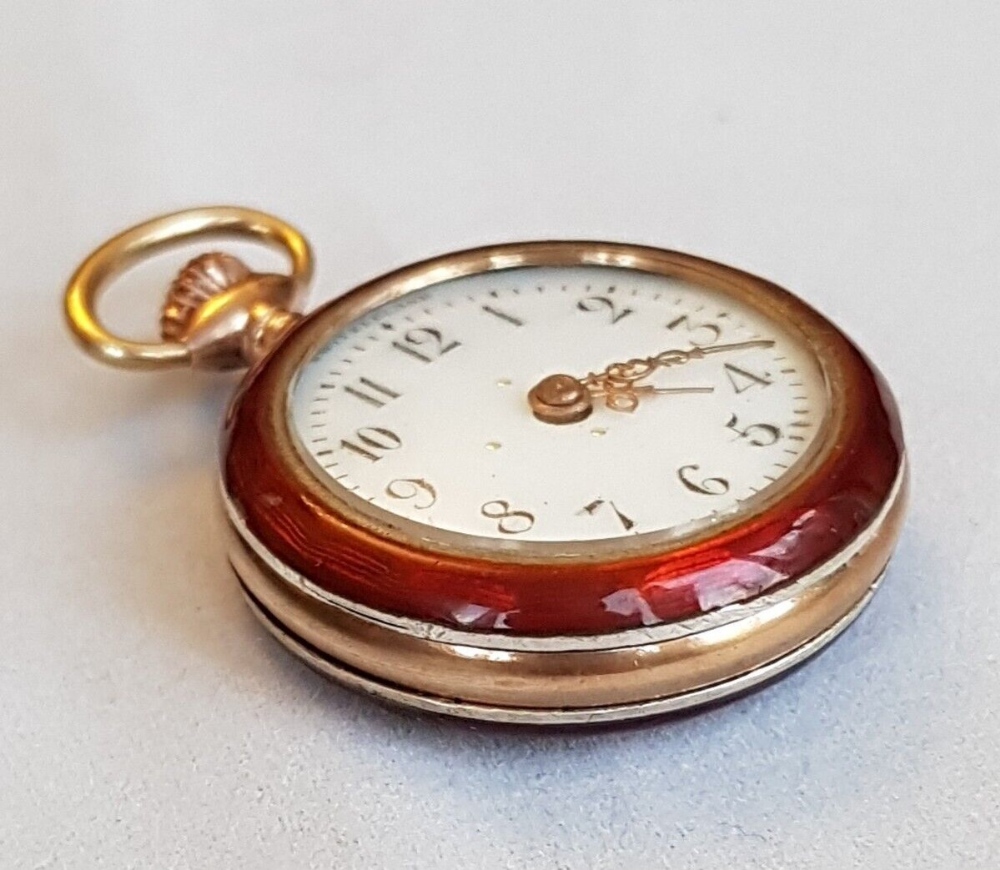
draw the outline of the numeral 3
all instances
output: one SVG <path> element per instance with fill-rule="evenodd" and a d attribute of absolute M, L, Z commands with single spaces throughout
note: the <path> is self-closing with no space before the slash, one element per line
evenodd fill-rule
<path fill-rule="evenodd" d="M 715 343 L 721 335 L 721 329 L 716 324 L 705 322 L 693 323 L 687 315 L 683 315 L 666 324 L 669 330 L 674 331 L 682 328 L 688 334 L 691 344 L 697 347 L 706 347 Z"/>

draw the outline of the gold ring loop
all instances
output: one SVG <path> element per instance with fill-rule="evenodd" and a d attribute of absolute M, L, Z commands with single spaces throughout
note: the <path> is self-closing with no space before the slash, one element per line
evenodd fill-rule
<path fill-rule="evenodd" d="M 87 352 L 100 361 L 116 367 L 142 370 L 190 365 L 192 352 L 180 342 L 135 342 L 118 337 L 105 328 L 96 314 L 96 301 L 112 279 L 144 257 L 195 239 L 222 237 L 244 238 L 258 241 L 283 251 L 289 257 L 295 303 L 301 300 L 312 277 L 313 263 L 310 246 L 303 235 L 290 225 L 266 213 L 239 207 L 218 206 L 190 209 L 162 216 L 135 226 L 114 237 L 93 252 L 79 267 L 67 286 L 64 302 L 66 318 L 74 337 Z"/>

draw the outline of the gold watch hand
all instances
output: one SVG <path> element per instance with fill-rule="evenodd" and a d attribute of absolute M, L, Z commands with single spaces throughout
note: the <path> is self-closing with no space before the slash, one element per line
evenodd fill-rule
<path fill-rule="evenodd" d="M 590 390 L 590 397 L 595 398 L 605 398 L 605 404 L 610 410 L 632 413 L 638 405 L 640 395 L 665 394 L 706 394 L 713 393 L 715 388 L 711 386 L 703 387 L 693 387 L 659 388 L 652 385 L 631 385 L 625 389 L 612 391 L 596 390 Z"/>
<path fill-rule="evenodd" d="M 775 343 L 770 340 L 749 340 L 738 342 L 686 349 L 670 349 L 653 356 L 612 363 L 599 373 L 590 372 L 582 379 L 563 374 L 547 376 L 533 387 L 528 396 L 534 415 L 541 421 L 556 424 L 577 422 L 586 418 L 593 411 L 593 398 L 604 398 L 606 406 L 611 410 L 631 412 L 638 406 L 640 394 L 657 393 L 669 393 L 712 392 L 713 388 L 660 388 L 636 384 L 657 369 L 680 365 L 709 355 L 747 349 L 772 347 Z"/>
<path fill-rule="evenodd" d="M 625 362 L 612 363 L 601 373 L 589 373 L 581 382 L 586 385 L 595 384 L 633 382 L 644 378 L 657 368 L 675 366 L 713 354 L 753 348 L 765 348 L 773 346 L 774 342 L 769 340 L 751 340 L 705 347 L 694 347 L 690 349 L 671 349 L 646 358 L 634 358 Z"/>

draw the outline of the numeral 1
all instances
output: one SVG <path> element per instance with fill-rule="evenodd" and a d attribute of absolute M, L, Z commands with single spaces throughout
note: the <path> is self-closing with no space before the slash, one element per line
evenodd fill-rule
<path fill-rule="evenodd" d="M 493 315 L 498 318 L 516 327 L 520 327 L 524 325 L 524 321 L 516 317 L 490 305 L 483 305 L 482 310 Z"/>
<path fill-rule="evenodd" d="M 437 502 L 437 492 L 434 486 L 422 478 L 409 478 L 407 479 L 395 479 L 386 486 L 385 492 L 389 497 L 399 500 L 413 500 L 413 507 L 417 510 L 427 510 Z"/>

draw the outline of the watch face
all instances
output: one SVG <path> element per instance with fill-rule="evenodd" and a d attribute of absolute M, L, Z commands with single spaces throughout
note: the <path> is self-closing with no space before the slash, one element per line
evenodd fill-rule
<path fill-rule="evenodd" d="M 679 253 L 599 242 L 541 242 L 504 245 L 445 255 L 375 279 L 308 316 L 249 377 L 230 412 L 223 475 L 230 519 L 264 565 L 313 598 L 381 622 L 414 619 L 401 630 L 434 637 L 441 626 L 540 635 L 600 634 L 673 622 L 753 598 L 816 569 L 835 571 L 843 551 L 899 493 L 901 454 L 894 409 L 876 374 L 838 329 L 786 291 L 737 270 Z"/>
<path fill-rule="evenodd" d="M 293 437 L 323 484 L 387 526 L 403 522 L 425 539 L 472 535 L 478 547 L 518 548 L 523 541 L 578 545 L 581 552 L 597 541 L 627 545 L 632 538 L 672 539 L 748 513 L 786 487 L 798 473 L 828 414 L 830 398 L 821 365 L 795 325 L 729 294 L 670 277 L 629 269 L 581 265 L 510 268 L 443 281 L 378 306 L 318 344 L 290 388 L 289 415 Z M 529 395 L 535 386 L 560 373 L 584 388 L 591 413 L 569 423 L 534 414 Z"/>

